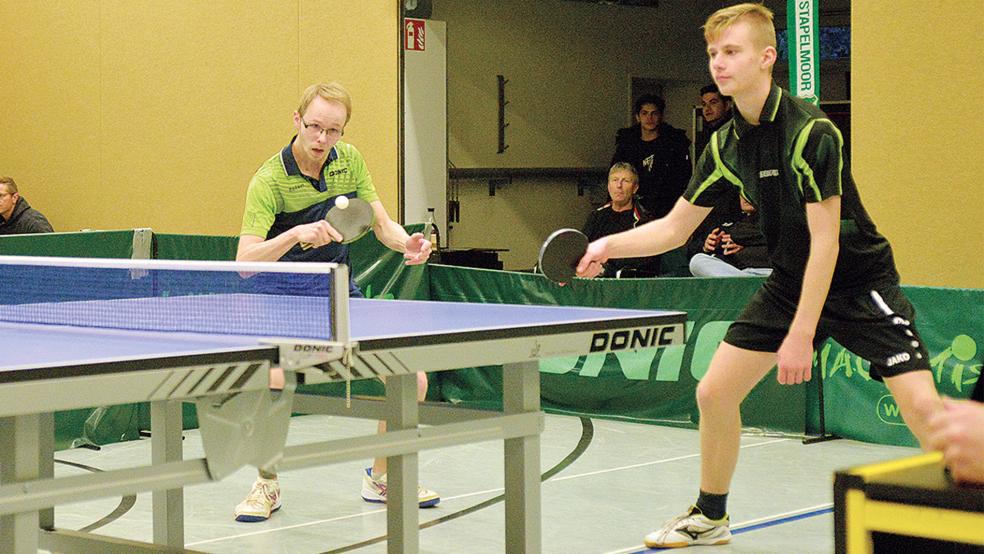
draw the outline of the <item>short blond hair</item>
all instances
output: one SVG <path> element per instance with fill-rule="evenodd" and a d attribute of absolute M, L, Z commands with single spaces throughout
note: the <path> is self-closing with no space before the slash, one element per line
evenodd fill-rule
<path fill-rule="evenodd" d="M 740 21 L 747 22 L 751 28 L 753 41 L 758 48 L 764 48 L 768 46 L 776 47 L 776 35 L 773 20 L 773 12 L 763 5 L 756 3 L 743 3 L 718 10 L 709 17 L 703 26 L 705 39 L 708 44 L 714 41 L 726 30 Z"/>
<path fill-rule="evenodd" d="M 18 188 L 13 178 L 6 176 L 2 176 L 0 179 L 0 185 L 5 185 L 8 193 L 13 194 L 18 193 Z"/>
<path fill-rule="evenodd" d="M 626 172 L 630 174 L 634 183 L 638 185 L 639 183 L 639 179 L 638 172 L 632 164 L 625 162 L 617 162 L 610 168 L 609 175 L 609 179 L 617 172 L 622 171 Z"/>
<path fill-rule="evenodd" d="M 310 85 L 304 92 L 301 97 L 299 106 L 297 111 L 299 115 L 304 116 L 307 108 L 316 97 L 320 97 L 328 101 L 332 101 L 342 104 L 346 109 L 346 124 L 349 120 L 352 112 L 352 105 L 351 98 L 347 90 L 340 84 L 336 82 L 320 83 Z"/>

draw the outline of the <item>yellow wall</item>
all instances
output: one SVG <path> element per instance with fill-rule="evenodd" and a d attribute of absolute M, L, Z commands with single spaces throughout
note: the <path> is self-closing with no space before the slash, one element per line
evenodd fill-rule
<path fill-rule="evenodd" d="M 30 202 L 48 216 L 57 231 L 149 227 L 165 233 L 238 234 L 247 182 L 257 167 L 286 143 L 292 135 L 291 117 L 301 91 L 311 82 L 334 79 L 346 85 L 354 97 L 353 117 L 344 136 L 363 152 L 388 212 L 397 218 L 399 6 L 396 0 L 211 0 L 207 2 L 90 0 L 66 2 L 0 2 L 0 28 L 4 29 L 0 70 L 0 174 L 13 176 Z"/>
<path fill-rule="evenodd" d="M 984 25 L 981 0 L 949 0 L 943 3 L 929 3 L 912 0 L 860 0 L 852 2 L 852 131 L 854 172 L 867 207 L 895 248 L 897 262 L 905 284 L 984 288 L 984 258 L 981 238 L 984 221 L 984 71 L 980 38 Z"/>

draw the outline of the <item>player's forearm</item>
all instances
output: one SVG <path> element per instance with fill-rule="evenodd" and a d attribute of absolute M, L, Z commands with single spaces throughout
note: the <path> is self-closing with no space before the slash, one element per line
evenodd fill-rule
<path fill-rule="evenodd" d="M 611 258 L 625 258 L 649 256 L 660 254 L 683 245 L 687 238 L 676 230 L 663 218 L 624 232 L 606 237 L 608 244 L 608 252 Z"/>
<path fill-rule="evenodd" d="M 388 248 L 397 252 L 405 253 L 406 249 L 406 244 L 410 237 L 403 226 L 390 219 L 379 223 L 375 232 L 378 239 Z"/>
<path fill-rule="evenodd" d="M 247 261 L 251 262 L 262 261 L 277 261 L 299 241 L 292 229 L 271 239 L 252 243 L 244 241 L 245 236 L 241 237 L 236 257 L 236 261 Z"/>
<path fill-rule="evenodd" d="M 608 256 L 614 258 L 639 257 L 657 255 L 684 245 L 694 231 L 712 209 L 693 205 L 683 198 L 679 198 L 670 213 L 664 217 L 625 232 L 606 237 Z"/>

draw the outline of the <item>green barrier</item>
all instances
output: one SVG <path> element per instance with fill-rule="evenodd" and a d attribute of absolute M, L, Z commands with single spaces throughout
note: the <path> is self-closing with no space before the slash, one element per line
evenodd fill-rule
<path fill-rule="evenodd" d="M 558 287 L 540 275 L 459 268 L 436 265 L 431 268 L 431 290 L 433 300 L 682 310 L 688 313 L 688 343 L 682 346 L 633 352 L 599 354 L 541 362 L 541 392 L 543 408 L 549 412 L 693 427 L 699 421 L 694 391 L 724 333 L 762 281 L 756 278 L 718 279 L 674 278 L 577 281 L 565 287 Z M 766 379 L 755 388 L 743 406 L 744 425 L 786 432 L 802 432 L 805 426 L 806 387 L 782 388 L 772 379 Z M 501 368 L 478 368 L 441 373 L 439 386 L 445 401 L 474 403 L 479 406 L 497 407 L 501 399 Z"/>
<path fill-rule="evenodd" d="M 102 231 L 16 235 L 0 235 L 0 255 L 105 258 L 138 258 L 145 259 L 150 257 L 150 229 L 138 229 L 134 230 Z"/>
<path fill-rule="evenodd" d="M 228 261 L 235 260 L 238 242 L 238 237 L 230 236 L 215 236 L 154 233 L 154 258 L 170 260 L 195 260 Z"/>
<path fill-rule="evenodd" d="M 367 297 L 476 302 L 600 306 L 683 310 L 688 313 L 688 344 L 659 350 L 547 360 L 541 363 L 543 407 L 550 412 L 684 426 L 695 426 L 698 416 L 693 393 L 729 323 L 735 318 L 762 281 L 754 278 L 716 279 L 637 279 L 581 281 L 559 288 L 538 275 L 438 265 L 406 267 L 400 254 L 388 250 L 371 234 L 354 244 L 350 254 L 355 279 Z M 967 398 L 981 373 L 984 336 L 984 290 L 903 287 L 919 314 L 917 325 L 930 352 L 929 364 L 941 394 Z M 826 431 L 846 437 L 887 444 L 914 445 L 915 440 L 904 425 L 884 385 L 871 379 L 865 362 L 830 340 L 815 353 L 814 375 L 823 377 Z M 819 427 L 818 378 L 801 387 L 780 387 L 773 373 L 755 388 L 742 407 L 743 424 L 774 431 L 815 433 Z M 56 413 L 56 441 L 59 448 L 133 439 L 150 426 L 148 405 L 136 404 Z M 0 237 L 0 254 L 124 257 L 134 256 L 134 247 L 150 241 L 135 240 L 135 230 Z M 432 374 L 427 398 L 493 408 L 501 406 L 501 367 L 485 367 Z M 156 256 L 165 259 L 234 259 L 237 237 L 205 237 L 190 235 L 157 235 L 155 242 Z M 380 395 L 383 389 L 375 379 L 353 382 L 353 394 Z M 302 387 L 302 392 L 344 395 L 343 384 Z M 185 427 L 197 426 L 193 405 L 184 405 Z M 412 232 L 423 228 L 419 225 L 407 227 Z"/>
<path fill-rule="evenodd" d="M 726 329 L 762 281 L 749 278 L 707 279 L 657 279 L 577 281 L 568 287 L 557 287 L 537 275 L 434 266 L 430 269 L 433 300 L 599 306 L 682 310 L 688 313 L 688 341 L 686 346 L 649 351 L 549 360 L 541 363 L 541 387 L 544 409 L 553 412 L 674 425 L 694 425 L 698 417 L 693 393 Z M 774 371 L 755 388 L 742 406 L 743 425 L 778 431 L 813 434 L 819 432 L 818 376 L 823 377 L 825 431 L 846 437 L 885 444 L 916 445 L 915 439 L 904 425 L 885 385 L 870 378 L 866 363 L 833 341 L 828 341 L 815 353 L 812 381 L 804 386 L 786 387 L 777 384 Z M 980 376 L 984 338 L 984 290 L 902 287 L 918 312 L 917 326 L 930 353 L 929 363 L 941 394 L 966 398 Z M 500 405 L 501 371 L 497 367 L 442 373 L 439 385 L 445 400 L 494 407 Z"/>
<path fill-rule="evenodd" d="M 958 398 L 968 398 L 980 376 L 984 358 L 984 289 L 949 289 L 930 287 L 902 287 L 916 309 L 917 315 L 916 326 L 930 354 L 928 363 L 940 394 Z M 902 420 L 897 406 L 885 386 L 869 377 L 869 364 L 833 341 L 829 341 L 815 355 L 814 371 L 822 373 L 824 379 L 826 424 L 829 432 L 865 441 L 887 444 L 918 446 L 917 442 Z"/>

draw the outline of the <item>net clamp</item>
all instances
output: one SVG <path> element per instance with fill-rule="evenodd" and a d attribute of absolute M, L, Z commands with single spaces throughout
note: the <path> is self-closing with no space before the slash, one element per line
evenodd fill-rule
<path fill-rule="evenodd" d="M 334 362 L 340 362 L 347 367 L 351 364 L 352 350 L 357 347 L 356 343 L 344 343 L 318 340 L 302 341 L 293 340 L 289 342 L 270 341 L 279 348 L 281 367 L 286 370 L 297 371 L 309 368 L 330 366 Z"/>

